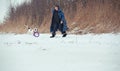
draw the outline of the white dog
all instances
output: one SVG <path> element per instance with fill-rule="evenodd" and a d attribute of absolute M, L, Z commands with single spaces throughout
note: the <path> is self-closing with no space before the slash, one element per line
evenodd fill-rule
<path fill-rule="evenodd" d="M 28 34 L 32 35 L 34 31 L 32 28 L 28 28 L 27 33 Z"/>
<path fill-rule="evenodd" d="M 27 31 L 26 33 L 29 34 L 33 34 L 33 29 L 28 26 L 29 25 L 24 25 L 24 26 Z"/>
<path fill-rule="evenodd" d="M 33 28 L 28 27 L 28 25 L 24 25 L 27 29 L 27 34 L 29 34 L 35 36 L 35 37 L 39 37 L 39 33 L 38 28 L 31 29 Z"/>

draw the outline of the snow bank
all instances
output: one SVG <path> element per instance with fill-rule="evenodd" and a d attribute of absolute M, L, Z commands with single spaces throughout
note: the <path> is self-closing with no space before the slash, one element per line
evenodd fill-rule
<path fill-rule="evenodd" d="M 106 34 L 96 35 L 92 34 L 84 35 L 69 35 L 65 38 L 61 38 L 63 37 L 60 35 L 58 35 L 54 38 L 49 38 L 50 36 L 50 34 L 40 34 L 40 37 L 37 38 L 27 34 L 20 35 L 10 34 L 1 34 L 0 37 L 0 71 L 120 71 L 120 34 Z"/>

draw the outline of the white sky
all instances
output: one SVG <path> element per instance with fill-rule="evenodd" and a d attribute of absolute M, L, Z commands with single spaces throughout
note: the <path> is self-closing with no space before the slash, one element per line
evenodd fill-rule
<path fill-rule="evenodd" d="M 22 3 L 26 1 L 31 1 L 29 0 L 0 0 L 0 23 L 4 21 L 4 17 L 7 15 L 8 9 L 10 5 L 10 2 L 11 4 L 17 6 L 15 5 L 20 5 Z"/>

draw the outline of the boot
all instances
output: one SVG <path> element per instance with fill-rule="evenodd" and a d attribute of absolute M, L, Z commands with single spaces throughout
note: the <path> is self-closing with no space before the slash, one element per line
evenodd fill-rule
<path fill-rule="evenodd" d="M 53 35 L 49 37 L 51 38 L 54 38 L 55 36 L 55 34 L 51 34 Z"/>
<path fill-rule="evenodd" d="M 62 37 L 66 37 L 68 35 L 66 34 L 68 33 L 64 32 Z"/>

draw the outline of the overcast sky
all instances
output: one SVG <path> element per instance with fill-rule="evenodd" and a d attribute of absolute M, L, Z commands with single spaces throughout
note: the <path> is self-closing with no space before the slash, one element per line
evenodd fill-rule
<path fill-rule="evenodd" d="M 26 1 L 31 1 L 29 0 L 0 0 L 0 23 L 3 22 L 4 18 L 4 16 L 5 18 L 8 12 L 8 9 L 10 5 L 10 2 L 11 4 L 17 6 L 15 5 L 20 5 L 22 3 Z"/>

